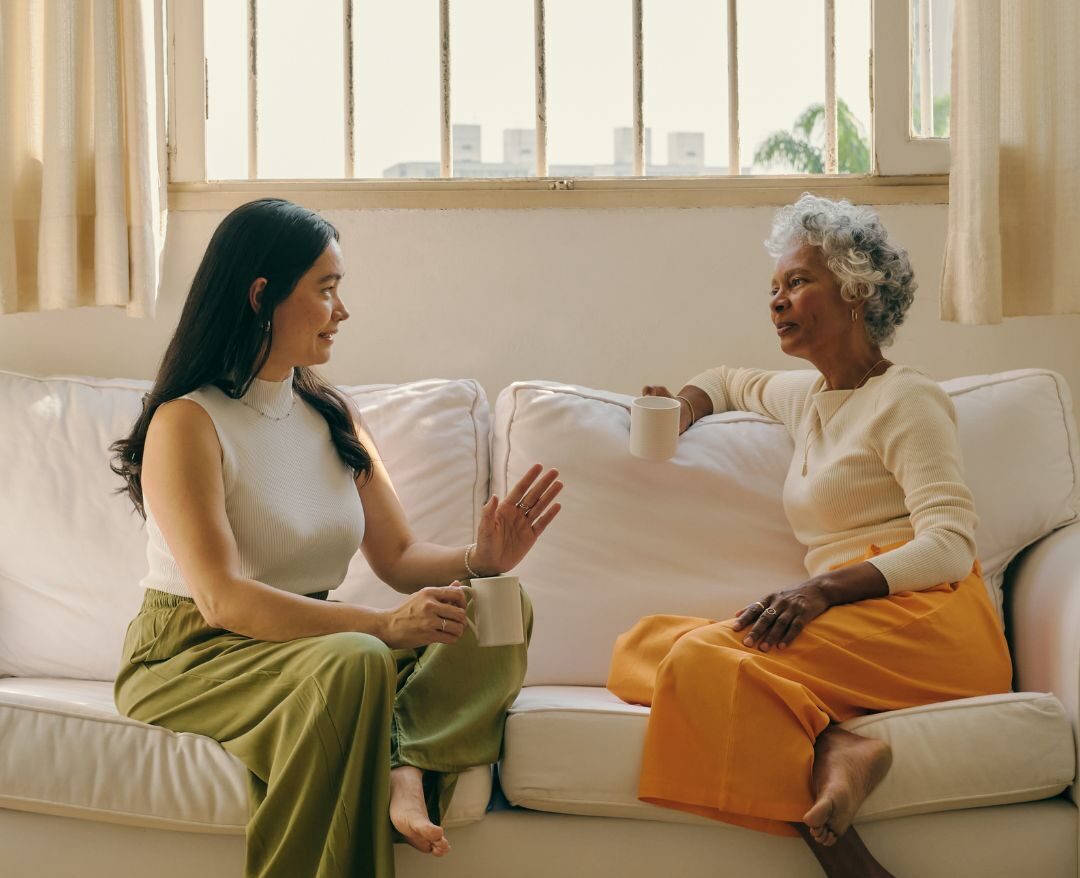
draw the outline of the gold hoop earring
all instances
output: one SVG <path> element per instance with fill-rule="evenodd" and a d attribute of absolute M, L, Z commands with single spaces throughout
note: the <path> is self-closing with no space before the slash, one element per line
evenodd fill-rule
<path fill-rule="evenodd" d="M 858 317 L 858 312 L 856 309 L 852 309 L 851 314 L 851 316 L 852 322 L 856 322 L 859 318 Z"/>

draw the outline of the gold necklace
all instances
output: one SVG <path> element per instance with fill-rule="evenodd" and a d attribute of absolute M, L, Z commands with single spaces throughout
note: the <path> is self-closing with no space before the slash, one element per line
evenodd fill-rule
<path fill-rule="evenodd" d="M 843 406 L 854 394 L 865 383 L 876 368 L 883 363 L 889 362 L 886 358 L 882 358 L 871 367 L 854 387 L 848 397 L 845 397 L 836 408 L 829 419 L 832 420 Z M 820 426 L 815 428 L 813 433 L 808 437 L 806 445 L 804 447 L 804 459 L 802 469 L 802 476 L 805 477 L 808 472 L 808 453 L 813 444 L 822 433 L 824 427 L 824 423 L 820 423 L 820 415 L 818 415 Z M 817 410 L 815 406 L 815 414 Z"/>

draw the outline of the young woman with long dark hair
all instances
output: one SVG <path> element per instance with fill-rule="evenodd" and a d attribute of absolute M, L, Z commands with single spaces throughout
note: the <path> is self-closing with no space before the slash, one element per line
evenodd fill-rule
<path fill-rule="evenodd" d="M 534 465 L 501 502 L 493 496 L 483 508 L 475 543 L 465 547 L 444 547 L 416 540 L 355 404 L 311 369 L 328 361 L 340 326 L 349 316 L 339 288 L 345 271 L 336 229 L 317 214 L 287 201 L 267 198 L 237 207 L 219 226 L 207 248 L 151 392 L 129 436 L 115 443 L 113 468 L 147 525 L 149 566 L 142 609 L 128 628 L 114 694 L 120 712 L 138 720 L 214 738 L 249 768 L 251 817 L 247 830 L 246 876 L 391 876 L 393 829 L 416 848 L 440 856 L 450 849 L 440 823 L 459 771 L 498 759 L 505 713 L 523 683 L 526 645 L 479 649 L 465 625 L 466 599 L 457 579 L 506 572 L 523 558 L 559 511 L 557 472 Z M 359 546 L 375 574 L 408 598 L 388 612 L 329 600 Z M 526 626 L 531 628 L 531 609 L 522 592 Z"/>

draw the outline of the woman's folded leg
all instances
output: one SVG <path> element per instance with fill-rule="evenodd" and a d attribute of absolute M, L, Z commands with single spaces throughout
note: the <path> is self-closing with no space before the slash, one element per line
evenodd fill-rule
<path fill-rule="evenodd" d="M 814 744 L 828 724 L 868 713 L 1009 690 L 1011 669 L 1006 645 L 977 569 L 962 582 L 834 607 L 810 624 L 786 650 L 765 652 L 745 646 L 731 623 L 675 617 L 648 617 L 621 639 L 613 659 L 611 690 L 624 699 L 652 705 L 638 793 L 646 801 L 787 836 L 816 800 L 813 785 Z M 658 661 L 665 642 L 671 645 Z"/>
<path fill-rule="evenodd" d="M 248 767 L 251 815 L 247 830 L 247 878 L 290 878 L 297 875 L 334 878 L 363 874 L 386 878 L 393 875 L 392 841 L 388 819 L 390 735 L 396 671 L 392 653 L 379 639 L 364 634 L 344 633 L 277 643 L 261 642 L 206 627 L 192 602 L 180 603 L 163 626 L 148 619 L 134 621 L 126 646 L 129 657 L 116 681 L 118 709 L 134 719 L 216 739 Z M 140 639 L 138 625 L 163 628 Z M 155 660 L 131 661 L 130 656 L 148 652 Z"/>
<path fill-rule="evenodd" d="M 421 650 L 395 650 L 398 666 L 398 691 L 395 703 L 391 762 L 394 767 L 413 766 L 423 771 L 428 809 L 431 819 L 439 824 L 449 805 L 458 774 L 471 766 L 492 764 L 500 758 L 507 712 L 520 691 L 527 667 L 527 650 L 533 623 L 532 605 L 522 588 L 522 607 L 526 643 L 506 646 L 480 647 L 469 627 L 455 644 L 432 644 Z"/>

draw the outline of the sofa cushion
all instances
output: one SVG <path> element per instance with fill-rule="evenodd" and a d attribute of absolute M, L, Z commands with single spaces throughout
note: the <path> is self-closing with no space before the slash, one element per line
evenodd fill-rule
<path fill-rule="evenodd" d="M 535 461 L 559 468 L 566 485 L 561 515 L 517 570 L 534 601 L 536 631 L 530 652 L 528 684 L 604 685 L 615 637 L 644 615 L 663 613 L 723 619 L 772 590 L 805 580 L 804 551 L 792 534 L 782 507 L 782 488 L 793 447 L 785 427 L 754 414 L 731 412 L 704 418 L 681 438 L 677 455 L 669 462 L 642 461 L 628 454 L 630 396 L 549 382 L 522 382 L 504 389 L 496 403 L 492 461 L 492 492 L 501 496 L 518 473 Z M 1027 370 L 944 382 L 956 406 L 966 473 L 982 523 L 976 535 L 988 586 L 1000 612 L 1002 573 L 1016 553 L 1053 529 L 1077 518 L 1080 495 L 1080 460 L 1069 392 L 1060 376 L 1044 370 Z"/>
<path fill-rule="evenodd" d="M 209 738 L 144 724 L 120 716 L 113 705 L 112 684 L 103 682 L 34 678 L 0 679 L 0 808 L 5 808 L 149 827 L 212 833 L 243 833 L 248 816 L 246 771 L 242 763 Z M 484 815 L 491 795 L 491 769 L 485 766 L 471 769 L 461 775 L 445 821 L 450 826 L 474 822 Z"/>
<path fill-rule="evenodd" d="M 108 445 L 129 432 L 149 383 L 88 378 L 34 378 L 0 371 L 0 423 L 5 425 L 5 452 L 0 461 L 0 675 L 39 676 L 109 680 L 114 677 L 124 632 L 143 596 L 137 584 L 146 572 L 146 540 L 143 523 L 125 497 L 114 492 L 123 483 L 110 471 Z M 462 545 L 470 541 L 488 486 L 488 405 L 477 382 L 434 380 L 400 385 L 344 388 L 358 403 L 419 538 Z M 383 606 L 397 605 L 403 598 L 375 578 L 359 553 L 335 598 Z"/>
<path fill-rule="evenodd" d="M 1073 779 L 1075 768 L 1071 726 L 1059 701 L 1050 694 L 1012 693 L 947 702 L 857 718 L 842 727 L 890 742 L 894 762 L 885 779 L 863 804 L 856 821 L 1042 799 L 1061 793 Z M 649 708 L 624 703 L 603 688 L 536 685 L 525 689 L 517 699 L 507 723 L 504 757 L 500 765 L 500 783 L 510 803 L 542 811 L 708 824 L 705 818 L 637 801 L 640 762 Z"/>

